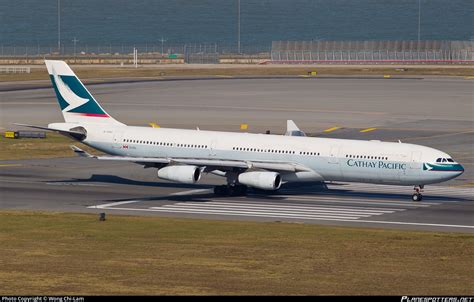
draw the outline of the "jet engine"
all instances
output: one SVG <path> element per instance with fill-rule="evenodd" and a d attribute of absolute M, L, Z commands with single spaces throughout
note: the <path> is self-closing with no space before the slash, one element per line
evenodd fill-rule
<path fill-rule="evenodd" d="M 201 175 L 201 171 L 199 167 L 195 166 L 179 165 L 174 166 L 167 166 L 159 169 L 157 173 L 159 178 L 176 182 L 182 183 L 193 184 L 200 180 Z"/>
<path fill-rule="evenodd" d="M 262 172 L 254 171 L 252 172 L 248 172 L 242 173 L 238 175 L 238 182 L 245 185 L 256 188 L 266 190 L 276 190 L 280 188 L 281 184 L 281 177 L 279 173 L 273 172 Z"/>

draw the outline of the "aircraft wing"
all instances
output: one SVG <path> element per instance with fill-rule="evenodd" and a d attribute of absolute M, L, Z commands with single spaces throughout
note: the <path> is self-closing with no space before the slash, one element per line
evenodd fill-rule
<path fill-rule="evenodd" d="M 75 146 L 71 146 L 72 150 L 79 156 L 93 158 L 100 160 L 121 161 L 132 162 L 146 166 L 173 164 L 180 164 L 193 165 L 202 167 L 206 167 L 210 170 L 215 169 L 238 168 L 245 169 L 255 168 L 273 171 L 288 172 L 312 171 L 311 169 L 299 164 L 289 162 L 267 161 L 249 161 L 233 160 L 211 159 L 188 158 L 170 157 L 138 157 L 116 156 L 95 156 L 90 154 Z"/>

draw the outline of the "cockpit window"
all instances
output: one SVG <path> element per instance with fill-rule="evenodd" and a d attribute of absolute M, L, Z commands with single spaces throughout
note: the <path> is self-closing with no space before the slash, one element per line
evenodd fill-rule
<path fill-rule="evenodd" d="M 447 162 L 454 163 L 454 160 L 451 158 L 437 158 L 436 161 L 438 163 L 445 163 Z"/>

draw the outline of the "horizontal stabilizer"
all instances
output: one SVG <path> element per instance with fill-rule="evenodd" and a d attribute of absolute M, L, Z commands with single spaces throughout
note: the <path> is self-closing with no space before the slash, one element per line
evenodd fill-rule
<path fill-rule="evenodd" d="M 83 157 L 90 158 L 94 158 L 96 157 L 83 150 L 77 147 L 78 146 L 70 145 L 71 148 L 78 156 Z"/>
<path fill-rule="evenodd" d="M 14 123 L 14 125 L 31 128 L 45 130 L 49 131 L 53 131 L 81 141 L 85 139 L 86 137 L 86 133 L 82 131 L 78 131 L 61 129 L 47 127 L 32 125 L 26 124 Z"/>

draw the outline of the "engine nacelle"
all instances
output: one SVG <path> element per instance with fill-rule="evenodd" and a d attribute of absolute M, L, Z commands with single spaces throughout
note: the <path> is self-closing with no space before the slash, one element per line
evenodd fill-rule
<path fill-rule="evenodd" d="M 273 172 L 261 172 L 255 171 L 253 172 L 248 172 L 242 173 L 238 175 L 238 182 L 245 185 L 256 188 L 266 190 L 276 190 L 280 188 L 281 184 L 281 177 L 279 173 Z"/>
<path fill-rule="evenodd" d="M 201 172 L 200 168 L 196 166 L 177 165 L 175 166 L 167 166 L 159 169 L 157 173 L 159 178 L 168 180 L 181 183 L 192 184 L 196 183 L 201 178 Z"/>

